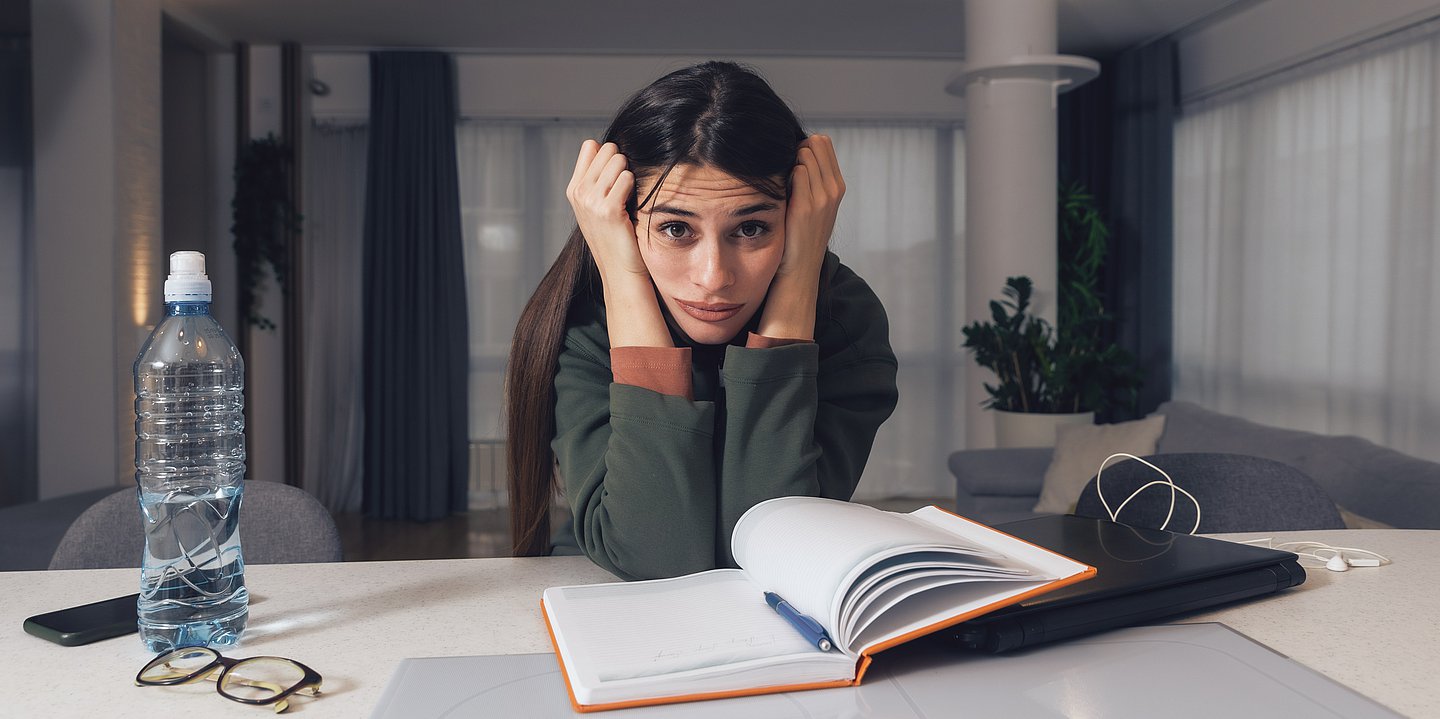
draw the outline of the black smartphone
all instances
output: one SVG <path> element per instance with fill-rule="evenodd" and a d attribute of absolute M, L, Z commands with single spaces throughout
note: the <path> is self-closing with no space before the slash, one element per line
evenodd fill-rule
<path fill-rule="evenodd" d="M 137 631 L 137 602 L 139 597 L 138 593 L 32 616 L 24 621 L 24 630 L 30 634 L 64 646 L 78 646 Z"/>

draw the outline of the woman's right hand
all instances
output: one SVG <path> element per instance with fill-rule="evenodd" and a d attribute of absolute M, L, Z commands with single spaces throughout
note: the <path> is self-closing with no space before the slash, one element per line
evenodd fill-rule
<path fill-rule="evenodd" d="M 639 252 L 634 225 L 627 211 L 626 204 L 634 189 L 634 174 L 626 168 L 627 160 L 614 143 L 599 144 L 594 140 L 588 139 L 582 144 L 573 175 L 565 191 L 579 226 L 603 279 L 608 283 L 618 278 L 617 272 L 641 276 L 648 280 L 648 272 Z"/>
<path fill-rule="evenodd" d="M 640 254 L 634 225 L 625 207 L 634 187 L 634 174 L 626 168 L 627 160 L 613 143 L 599 144 L 593 140 L 586 140 L 582 145 L 575 170 L 566 192 L 579 226 L 601 275 L 609 338 L 612 347 L 670 347 L 673 343 L 663 319 L 649 274 Z"/>

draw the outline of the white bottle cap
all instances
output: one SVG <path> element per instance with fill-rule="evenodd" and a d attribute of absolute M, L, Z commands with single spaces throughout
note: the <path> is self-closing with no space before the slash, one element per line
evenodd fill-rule
<path fill-rule="evenodd" d="M 205 257 L 203 253 L 195 251 L 181 251 L 170 254 L 170 273 L 164 285 L 165 302 L 210 302 L 212 298 L 212 287 L 205 271 Z"/>

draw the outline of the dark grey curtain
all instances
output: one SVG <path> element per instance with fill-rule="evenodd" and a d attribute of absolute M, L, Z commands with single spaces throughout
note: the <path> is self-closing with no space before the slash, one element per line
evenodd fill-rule
<path fill-rule="evenodd" d="M 34 243 L 33 238 L 33 159 L 31 121 L 31 63 L 28 37 L 0 37 L 0 507 L 37 499 L 34 345 L 35 313 L 32 288 Z"/>
<path fill-rule="evenodd" d="M 1116 316 L 1115 340 L 1138 358 L 1146 381 L 1139 394 L 1136 417 L 1146 415 L 1171 397 L 1172 348 L 1173 224 L 1173 126 L 1178 111 L 1175 44 L 1169 40 L 1162 40 L 1123 53 L 1102 63 L 1102 78 L 1061 97 L 1059 119 L 1060 181 L 1082 180 L 1092 190 L 1105 213 L 1112 232 L 1111 247 L 1105 270 L 1106 307 Z"/>
<path fill-rule="evenodd" d="M 468 339 L 455 142 L 456 106 L 453 67 L 449 55 L 430 52 L 379 52 L 371 54 L 371 87 L 364 251 L 364 513 L 370 517 L 430 521 L 467 508 L 468 462 Z"/>

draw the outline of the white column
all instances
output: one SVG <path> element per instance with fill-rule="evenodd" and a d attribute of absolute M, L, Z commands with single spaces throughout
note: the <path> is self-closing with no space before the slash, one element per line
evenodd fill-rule
<path fill-rule="evenodd" d="M 1055 94 L 1058 87 L 1092 75 L 1093 61 L 1055 55 L 1056 48 L 1056 0 L 966 0 L 965 73 L 949 88 L 965 97 L 966 183 L 965 212 L 966 262 L 965 316 L 968 320 L 989 319 L 989 302 L 1000 297 L 1006 277 L 1026 275 L 1035 283 L 1034 310 L 1053 323 L 1055 317 L 1057 144 Z M 994 446 L 993 418 L 978 405 L 987 396 L 981 383 L 994 380 L 992 373 L 969 362 L 966 374 L 966 446 L 972 448 Z"/>
<path fill-rule="evenodd" d="M 161 12 L 159 0 L 48 0 L 31 4 L 31 32 L 33 56 L 37 334 L 37 457 L 40 499 L 79 491 L 133 483 L 134 431 L 132 362 L 162 309 L 160 95 Z"/>

